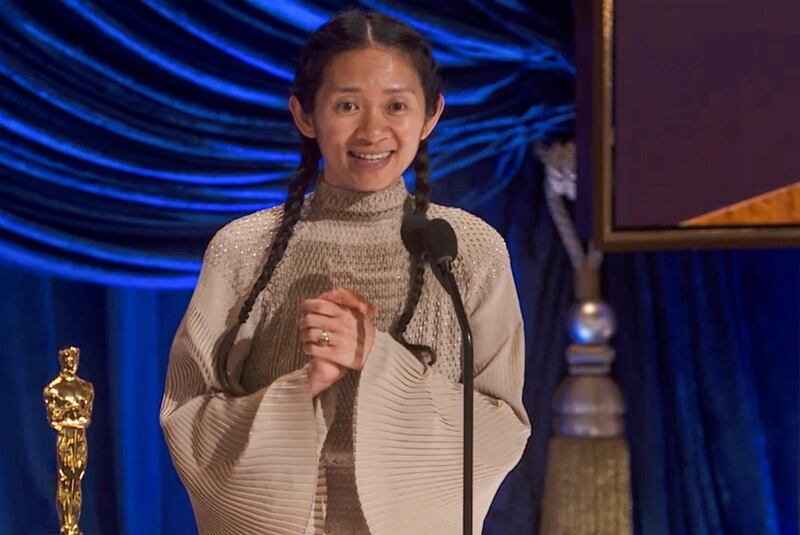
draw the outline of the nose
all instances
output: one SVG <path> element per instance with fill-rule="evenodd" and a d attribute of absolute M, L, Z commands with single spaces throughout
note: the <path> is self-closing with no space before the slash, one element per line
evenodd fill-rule
<path fill-rule="evenodd" d="M 366 143 L 375 144 L 387 137 L 388 133 L 388 123 L 382 111 L 369 108 L 364 111 L 361 117 L 358 132 L 358 139 Z"/>

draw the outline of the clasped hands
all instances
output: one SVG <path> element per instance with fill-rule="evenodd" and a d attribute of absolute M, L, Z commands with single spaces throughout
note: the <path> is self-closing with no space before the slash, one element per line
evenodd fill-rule
<path fill-rule="evenodd" d="M 361 370 L 372 347 L 375 336 L 375 329 L 370 317 L 377 315 L 377 309 L 354 291 L 341 288 L 337 288 L 321 294 L 315 298 L 303 300 L 301 304 L 302 317 L 299 321 L 299 333 L 304 353 L 311 358 L 311 366 L 309 370 L 309 381 L 313 397 L 326 389 L 344 376 L 350 369 Z"/>

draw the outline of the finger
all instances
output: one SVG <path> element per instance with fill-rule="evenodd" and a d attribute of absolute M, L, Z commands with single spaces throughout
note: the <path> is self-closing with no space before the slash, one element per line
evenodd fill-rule
<path fill-rule="evenodd" d="M 377 309 L 358 294 L 352 290 L 342 288 L 338 288 L 324 293 L 320 297 L 338 305 L 357 310 L 367 316 L 373 316 L 378 313 Z"/>
<path fill-rule="evenodd" d="M 323 329 L 315 328 L 308 329 L 300 330 L 300 339 L 302 343 L 308 342 L 324 346 L 330 346 L 335 345 L 335 341 L 337 337 L 329 331 L 325 330 L 328 334 L 329 342 L 326 344 L 320 343 L 320 339 Z"/>
<path fill-rule="evenodd" d="M 343 368 L 350 369 L 355 369 L 354 366 L 353 359 L 344 354 L 341 349 L 328 346 L 320 346 L 314 343 L 306 342 L 303 345 L 303 351 L 309 358 L 323 358 Z"/>
<path fill-rule="evenodd" d="M 341 307 L 329 300 L 312 298 L 310 299 L 306 299 L 301 302 L 301 311 L 307 314 L 314 313 L 330 317 L 336 317 L 341 315 L 342 311 Z"/>
<path fill-rule="evenodd" d="M 335 364 L 340 365 L 334 358 L 336 354 L 334 350 L 329 346 L 321 346 L 313 342 L 303 342 L 302 347 L 303 353 L 310 357 L 319 358 L 323 358 Z"/>
<path fill-rule="evenodd" d="M 343 288 L 335 288 L 320 295 L 319 298 L 325 298 L 331 300 L 341 301 L 352 307 L 357 303 L 362 303 L 372 307 L 368 300 L 355 290 L 347 288 Z"/>
<path fill-rule="evenodd" d="M 342 329 L 342 320 L 338 318 L 333 318 L 318 314 L 307 314 L 299 319 L 298 324 L 301 331 L 314 328 L 319 329 L 324 329 L 330 333 L 335 332 L 340 332 Z"/>
<path fill-rule="evenodd" d="M 309 377 L 313 376 L 325 383 L 331 383 L 341 379 L 347 370 L 345 367 L 339 365 L 334 362 L 322 357 L 310 357 L 311 367 L 309 371 Z"/>
<path fill-rule="evenodd" d="M 314 364 L 315 365 L 323 367 L 334 367 L 339 369 L 343 369 L 344 367 L 329 358 L 322 356 L 310 356 Z"/>

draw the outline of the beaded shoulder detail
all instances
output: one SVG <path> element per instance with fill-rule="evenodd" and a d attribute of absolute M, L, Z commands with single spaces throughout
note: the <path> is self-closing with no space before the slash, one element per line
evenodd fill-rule
<path fill-rule="evenodd" d="M 429 210 L 429 217 L 446 219 L 453 227 L 458 240 L 458 256 L 454 264 L 454 272 L 462 291 L 465 302 L 472 300 L 504 270 L 509 269 L 510 260 L 506 242 L 497 230 L 477 216 L 459 208 L 445 206 L 431 203 Z"/>
<path fill-rule="evenodd" d="M 283 216 L 283 206 L 279 205 L 268 209 L 264 209 L 231 221 L 220 229 L 211 240 L 204 255 L 204 270 L 211 269 L 223 276 L 236 287 L 243 287 L 251 283 L 256 271 L 264 262 L 271 242 Z"/>

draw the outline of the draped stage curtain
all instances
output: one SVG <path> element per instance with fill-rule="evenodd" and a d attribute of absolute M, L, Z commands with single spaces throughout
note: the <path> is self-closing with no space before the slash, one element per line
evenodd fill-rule
<path fill-rule="evenodd" d="M 68 344 L 82 347 L 80 375 L 94 384 L 96 396 L 84 489 L 82 526 L 87 534 L 194 534 L 189 501 L 169 461 L 157 418 L 171 338 L 188 301 L 204 245 L 216 229 L 234 217 L 281 201 L 287 176 L 297 161 L 297 142 L 284 107 L 294 56 L 308 33 L 346 3 L 315 1 L 111 1 L 65 0 L 57 4 L 8 1 L 0 4 L 0 323 L 0 388 L 4 421 L 0 449 L 0 533 L 38 534 L 55 532 L 55 433 L 47 426 L 41 390 L 57 372 L 56 350 Z M 797 484 L 800 255 L 797 250 L 608 254 L 604 273 L 606 294 L 619 316 L 615 373 L 627 400 L 627 435 L 631 445 L 635 527 L 639 534 L 789 534 L 797 532 Z M 532 159 L 531 143 L 571 134 L 572 120 L 571 12 L 569 2 L 473 1 L 437 4 L 367 0 L 359 4 L 404 18 L 430 37 L 445 78 L 448 110 L 432 141 L 435 200 L 472 210 L 499 229 L 508 241 L 526 323 L 527 361 L 525 399 L 535 430 L 522 460 L 503 485 L 487 518 L 485 534 L 536 533 L 550 427 L 550 398 L 564 371 L 564 318 L 571 299 L 572 273 L 543 202 L 541 166 Z"/>

